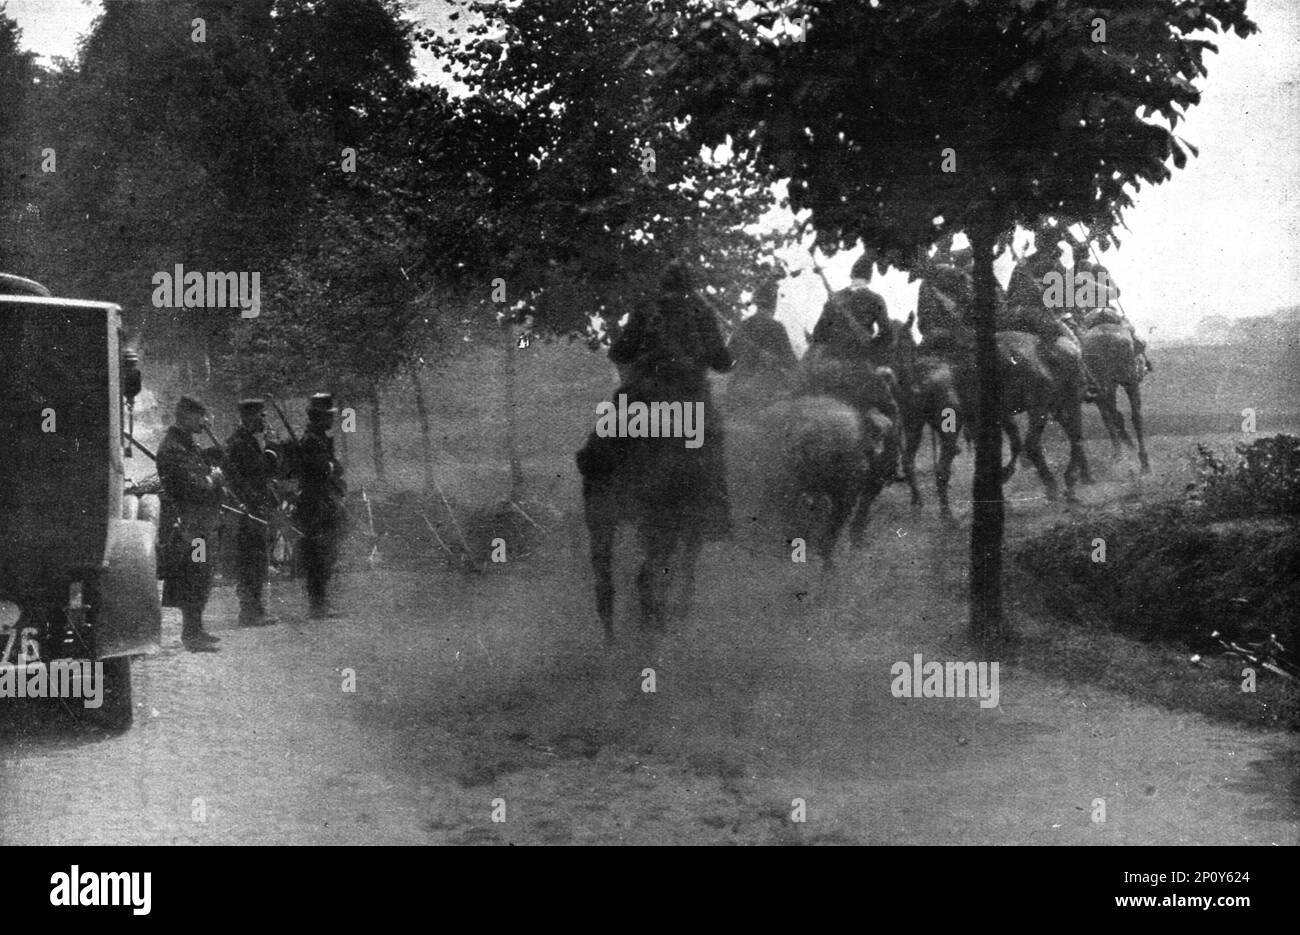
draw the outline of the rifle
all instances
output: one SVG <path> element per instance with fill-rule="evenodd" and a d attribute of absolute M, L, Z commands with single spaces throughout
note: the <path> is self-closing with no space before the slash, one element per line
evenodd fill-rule
<path fill-rule="evenodd" d="M 148 458 L 156 463 L 157 459 L 156 454 L 143 444 L 136 439 L 130 432 L 123 433 L 129 441 L 136 447 L 145 454 Z"/>
<path fill-rule="evenodd" d="M 289 435 L 291 442 L 296 444 L 298 440 L 297 436 L 282 409 L 273 398 L 267 397 L 267 402 L 276 413 L 284 425 Z"/>
<path fill-rule="evenodd" d="M 242 502 L 230 487 L 222 484 L 222 493 L 230 498 L 239 509 L 230 509 L 226 504 L 222 504 L 222 508 L 247 517 L 269 528 L 269 522 L 252 514 L 250 508 Z M 204 420 L 203 429 L 213 443 L 215 449 L 218 456 L 223 463 L 228 463 L 225 450 L 213 432 L 210 423 Z M 275 498 L 275 503 L 279 502 L 268 482 L 268 489 Z"/>
<path fill-rule="evenodd" d="M 223 488 L 223 492 L 230 496 L 234 500 L 238 507 L 223 503 L 219 505 L 221 509 L 240 515 L 263 525 L 268 525 L 267 521 L 253 515 L 243 503 L 237 500 L 228 489 Z M 124 433 L 129 441 L 152 461 L 157 462 L 157 455 L 146 446 L 129 433 Z M 209 428 L 208 435 L 216 442 Z"/>

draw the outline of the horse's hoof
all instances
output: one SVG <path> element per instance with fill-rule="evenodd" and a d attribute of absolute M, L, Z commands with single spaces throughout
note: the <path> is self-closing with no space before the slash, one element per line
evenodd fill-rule
<path fill-rule="evenodd" d="M 1151 469 L 1149 464 L 1144 462 L 1141 466 L 1140 470 L 1140 474 L 1145 476 L 1151 474 Z"/>

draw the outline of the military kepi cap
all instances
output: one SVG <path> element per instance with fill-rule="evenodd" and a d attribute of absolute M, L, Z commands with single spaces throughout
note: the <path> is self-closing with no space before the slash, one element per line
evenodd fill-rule
<path fill-rule="evenodd" d="M 314 394 L 310 397 L 308 408 L 308 415 L 319 414 L 333 414 L 337 413 L 332 394 L 323 392 Z"/>
<path fill-rule="evenodd" d="M 238 408 L 241 415 L 245 415 L 260 414 L 264 412 L 266 403 L 264 399 L 258 398 L 247 398 L 239 401 Z"/>
<path fill-rule="evenodd" d="M 188 413 L 200 415 L 206 415 L 208 411 L 205 405 L 195 398 L 188 395 L 182 395 L 177 403 L 176 410 L 177 415 Z"/>

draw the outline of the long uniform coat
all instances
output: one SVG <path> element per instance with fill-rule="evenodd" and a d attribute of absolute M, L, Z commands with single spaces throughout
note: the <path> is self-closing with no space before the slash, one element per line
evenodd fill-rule
<path fill-rule="evenodd" d="M 1056 254 L 1050 250 L 1037 252 L 1020 260 L 1013 272 L 1007 289 L 1007 305 L 999 323 L 999 330 L 1016 330 L 1031 333 L 1049 340 L 1065 337 L 1077 347 L 1078 338 L 1060 319 L 1060 314 L 1070 309 L 1054 310 L 1045 305 L 1044 296 L 1051 283 L 1048 276 L 1053 273 L 1060 277 L 1058 281 L 1063 287 L 1070 275 Z"/>
<path fill-rule="evenodd" d="M 336 563 L 346 518 L 344 500 L 346 489 L 342 466 L 334 456 L 333 438 L 316 424 L 310 424 L 295 447 L 291 464 L 292 474 L 298 478 L 300 489 L 295 508 L 295 520 L 303 535 L 300 553 L 309 598 L 314 605 L 324 600 L 326 586 Z"/>
<path fill-rule="evenodd" d="M 870 348 L 866 342 L 872 334 L 885 334 L 890 326 L 886 304 L 883 298 L 860 280 L 855 280 L 846 288 L 833 293 L 828 299 L 810 337 L 810 343 L 824 345 L 826 350 L 834 356 L 857 359 L 868 355 Z"/>
<path fill-rule="evenodd" d="M 792 370 L 798 363 L 785 327 L 774 319 L 761 314 L 756 314 L 742 321 L 732 338 L 729 348 L 736 360 L 733 382 L 742 382 L 767 373 L 783 373 Z"/>
<path fill-rule="evenodd" d="M 652 310 L 633 312 L 625 328 L 611 346 L 608 358 L 624 372 L 624 382 L 613 395 L 627 394 L 629 402 L 678 401 L 685 403 L 704 402 L 704 443 L 699 450 L 700 481 L 698 497 L 702 528 L 705 538 L 726 538 L 733 534 L 726 477 L 722 419 L 712 400 L 707 375 L 708 369 L 725 373 L 736 363 L 723 338 L 715 312 L 696 295 L 660 294 Z M 594 431 L 578 455 L 579 469 L 587 480 L 610 471 L 638 440 L 600 437 Z"/>
<path fill-rule="evenodd" d="M 858 408 L 865 418 L 867 409 L 876 408 L 890 419 L 896 431 L 901 427 L 901 413 L 893 380 L 885 375 L 880 361 L 875 360 L 871 340 L 889 334 L 892 327 L 884 299 L 859 280 L 829 297 L 810 338 L 809 352 L 805 357 L 801 385 L 803 391 L 822 392 L 840 399 Z"/>
<path fill-rule="evenodd" d="M 159 576 L 164 581 L 163 604 L 170 607 L 203 606 L 208 598 L 213 578 L 212 564 L 216 559 L 216 531 L 220 514 L 221 492 L 212 475 L 212 467 L 205 453 L 188 433 L 176 426 L 171 426 L 157 452 L 157 469 L 162 486 L 160 525 Z M 202 550 L 198 548 L 196 540 L 203 540 Z"/>
<path fill-rule="evenodd" d="M 276 456 L 267 450 L 257 435 L 241 425 L 232 434 L 226 442 L 225 470 L 231 489 L 252 515 L 267 522 L 262 524 L 245 517 L 239 517 L 236 538 L 238 588 L 241 600 L 258 598 L 267 579 L 270 534 L 269 523 L 277 505 L 269 485 L 275 476 Z"/>

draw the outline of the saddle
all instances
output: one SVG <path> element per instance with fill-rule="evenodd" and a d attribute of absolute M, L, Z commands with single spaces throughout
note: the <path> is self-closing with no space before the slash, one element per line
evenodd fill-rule
<path fill-rule="evenodd" d="M 1117 310 L 1107 307 L 1089 312 L 1084 318 L 1084 329 L 1090 329 L 1102 325 L 1118 325 L 1123 324 L 1124 318 Z"/>

